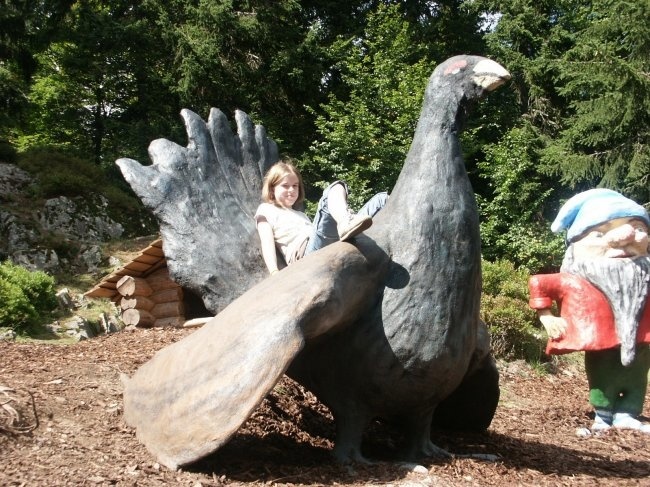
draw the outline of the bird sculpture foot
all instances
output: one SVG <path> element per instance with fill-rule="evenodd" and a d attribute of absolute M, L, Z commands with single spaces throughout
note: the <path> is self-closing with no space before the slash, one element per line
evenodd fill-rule
<path fill-rule="evenodd" d="M 350 444 L 345 445 L 337 443 L 333 451 L 333 454 L 336 461 L 341 464 L 350 464 L 354 463 L 368 465 L 375 463 L 365 457 L 361 452 L 359 446 L 350 445 Z"/>
<path fill-rule="evenodd" d="M 431 458 L 451 458 L 452 455 L 446 450 L 437 446 L 432 441 L 428 441 L 423 450 L 424 455 Z"/>
<path fill-rule="evenodd" d="M 414 460 L 424 458 L 447 459 L 452 457 L 452 454 L 446 450 L 437 446 L 430 439 L 426 439 L 416 444 L 406 450 L 407 454 L 406 457 Z"/>

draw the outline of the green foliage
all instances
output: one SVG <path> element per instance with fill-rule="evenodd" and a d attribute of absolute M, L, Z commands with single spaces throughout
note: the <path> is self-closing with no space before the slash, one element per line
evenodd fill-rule
<path fill-rule="evenodd" d="M 16 151 L 12 144 L 5 140 L 0 140 L 0 162 L 11 163 L 15 163 L 17 155 Z"/>
<path fill-rule="evenodd" d="M 541 144 L 534 130 L 529 124 L 521 128 L 516 127 L 511 130 L 497 143 L 484 147 L 486 161 L 479 163 L 482 177 L 487 180 L 492 196 L 478 198 L 481 218 L 481 233 L 484 257 L 491 261 L 506 256 L 516 265 L 532 273 L 556 270 L 561 263 L 564 249 L 562 238 L 551 233 L 547 219 L 557 211 L 558 191 L 554 188 L 553 181 L 538 172 L 538 152 Z"/>
<path fill-rule="evenodd" d="M 19 333 L 24 333 L 31 327 L 37 325 L 51 311 L 56 307 L 55 283 L 52 277 L 40 271 L 31 272 L 24 268 L 7 261 L 7 262 L 0 264 L 0 327 L 7 327 L 12 328 Z"/>
<path fill-rule="evenodd" d="M 38 63 L 26 92 L 29 104 L 20 126 L 19 143 L 22 149 L 47 145 L 67 152 L 92 158 L 96 163 L 111 162 L 123 155 L 146 156 L 145 149 L 151 139 L 160 136 L 165 130 L 167 135 L 175 133 L 170 127 L 176 120 L 179 109 L 175 98 L 165 87 L 162 80 L 167 53 L 141 4 L 125 0 L 112 2 L 72 2 L 57 24 L 58 31 L 50 37 L 44 47 L 32 53 L 34 60 Z"/>
<path fill-rule="evenodd" d="M 32 149 L 20 155 L 18 165 L 38 178 L 38 183 L 31 189 L 36 197 L 49 198 L 61 195 L 70 197 L 91 195 L 105 182 L 105 178 L 100 167 L 90 162 L 42 146 L 42 148 Z"/>
<path fill-rule="evenodd" d="M 331 95 L 327 103 L 322 106 L 323 114 L 318 116 L 316 122 L 321 139 L 312 146 L 309 159 L 304 164 L 317 180 L 314 184 L 323 186 L 335 178 L 345 179 L 351 187 L 352 206 L 360 206 L 373 192 L 391 189 L 403 164 L 419 115 L 424 88 L 434 64 L 426 58 L 424 45 L 417 42 L 409 25 L 400 15 L 399 6 L 380 7 L 369 16 L 368 25 L 362 39 L 340 38 L 332 47 L 333 57 L 340 59 L 337 66 L 342 82 L 350 91 L 344 95 Z"/>
<path fill-rule="evenodd" d="M 650 14 L 650 1 L 599 0 L 583 3 L 576 11 L 581 20 L 581 28 L 575 33 L 575 44 L 558 59 L 557 72 L 554 80 L 565 101 L 558 136 L 549 140 L 544 162 L 547 173 L 560 175 L 563 183 L 573 186 L 584 183 L 617 189 L 644 203 L 650 201 L 650 79 L 647 74 L 650 69 L 650 26 L 647 21 Z"/>
<path fill-rule="evenodd" d="M 321 39 L 322 23 L 312 8 L 303 7 L 296 0 L 277 0 L 273 2 L 257 0 L 247 2 L 194 0 L 190 1 L 170 1 L 148 0 L 147 6 L 170 53 L 167 66 L 166 84 L 182 105 L 204 115 L 214 105 L 229 115 L 236 109 L 244 110 L 254 119 L 263 121 L 264 126 L 276 140 L 281 140 L 284 151 L 294 152 L 307 146 L 313 133 L 313 119 L 306 113 L 306 106 L 315 105 L 323 99 L 321 83 L 326 67 Z"/>
<path fill-rule="evenodd" d="M 35 54 L 47 40 L 51 38 L 54 27 L 59 24 L 62 14 L 69 8 L 70 0 L 41 0 L 36 4 L 19 0 L 3 0 L 0 11 L 0 136 L 7 136 L 19 125 L 27 100 L 26 94 L 29 90 L 30 79 L 37 67 Z"/>
<path fill-rule="evenodd" d="M 534 363 L 539 362 L 543 357 L 545 341 L 543 334 L 538 327 L 536 314 L 528 305 L 528 290 L 527 285 L 529 273 L 524 270 L 515 268 L 513 264 L 503 259 L 494 263 L 483 261 L 483 292 L 481 302 L 481 318 L 487 325 L 490 333 L 493 353 L 496 357 L 509 360 L 522 359 Z"/>
<path fill-rule="evenodd" d="M 516 93 L 522 116 L 536 129 L 544 146 L 539 149 L 538 171 L 557 180 L 559 186 L 580 190 L 596 186 L 604 186 L 620 190 L 642 203 L 650 201 L 650 115 L 650 81 L 647 75 L 650 64 L 650 28 L 646 20 L 650 12 L 650 4 L 646 1 L 613 0 L 581 1 L 565 0 L 536 1 L 478 0 L 500 15 L 498 25 L 485 36 L 492 53 L 513 73 L 512 86 Z"/>

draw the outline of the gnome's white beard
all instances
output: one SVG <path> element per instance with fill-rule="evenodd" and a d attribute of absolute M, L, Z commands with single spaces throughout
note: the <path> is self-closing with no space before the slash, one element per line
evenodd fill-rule
<path fill-rule="evenodd" d="M 640 320 L 650 292 L 650 256 L 644 256 L 633 258 L 602 258 L 578 260 L 573 258 L 573 249 L 571 245 L 565 255 L 561 271 L 582 277 L 598 288 L 606 297 L 610 303 L 615 320 L 617 335 L 621 343 L 621 363 L 626 366 L 633 362 L 635 355 L 636 337 Z"/>

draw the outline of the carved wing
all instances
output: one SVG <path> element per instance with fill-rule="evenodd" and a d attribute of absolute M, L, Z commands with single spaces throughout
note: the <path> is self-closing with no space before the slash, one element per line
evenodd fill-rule
<path fill-rule="evenodd" d="M 124 420 L 136 429 L 137 437 L 161 463 L 172 468 L 188 464 L 215 451 L 233 435 L 280 378 L 291 362 L 307 342 L 324 334 L 350 325 L 367 311 L 385 272 L 388 257 L 372 240 L 364 238 L 363 243 L 338 242 L 308 256 L 279 273 L 262 281 L 233 302 L 204 326 L 181 340 L 161 350 L 149 361 L 140 367 L 130 379 L 124 378 Z"/>
<path fill-rule="evenodd" d="M 237 134 L 233 133 L 226 117 L 220 110 L 212 108 L 207 123 L 187 108 L 181 111 L 188 136 L 188 145 L 184 147 L 165 139 L 154 140 L 148 148 L 153 165 L 144 166 L 132 159 L 123 158 L 116 161 L 128 183 L 159 221 L 164 250 L 171 276 L 177 282 L 202 297 L 207 308 L 215 314 L 243 292 L 265 276 L 258 238 L 253 219 L 254 212 L 260 201 L 263 174 L 278 158 L 277 144 L 268 137 L 263 126 L 255 126 L 244 112 L 236 111 Z"/>

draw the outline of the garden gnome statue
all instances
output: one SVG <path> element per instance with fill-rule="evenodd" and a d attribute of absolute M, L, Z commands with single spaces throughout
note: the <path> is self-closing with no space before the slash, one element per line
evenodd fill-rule
<path fill-rule="evenodd" d="M 566 230 L 567 250 L 559 273 L 532 276 L 529 281 L 530 305 L 536 312 L 549 337 L 546 351 L 550 354 L 559 354 L 577 351 L 585 351 L 585 366 L 590 392 L 590 402 L 596 412 L 591 431 L 602 431 L 611 427 L 632 429 L 650 434 L 650 425 L 639 420 L 643 407 L 650 365 L 650 270 L 649 241 L 650 217 L 644 207 L 612 190 L 598 188 L 579 193 L 568 200 L 560 210 L 550 229 L 555 232 Z M 559 317 L 550 310 L 555 301 L 559 312 Z M 591 434 L 588 429 L 582 428 L 578 433 Z"/>

